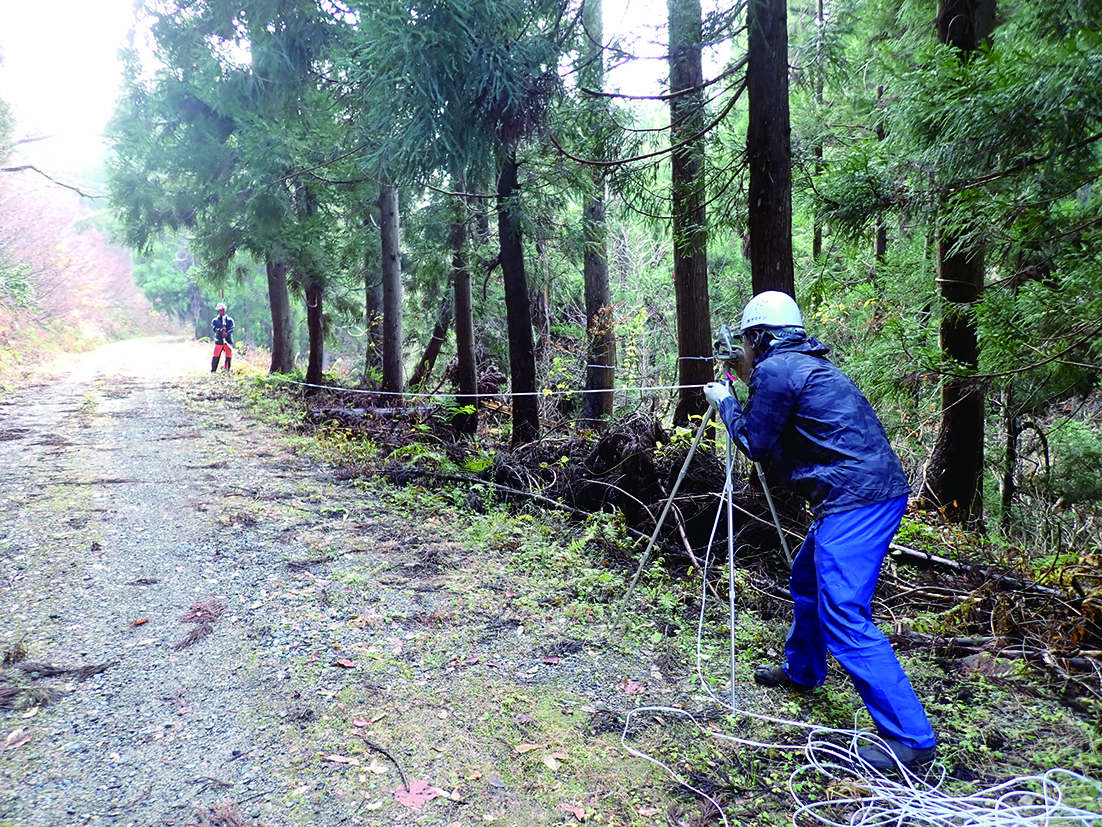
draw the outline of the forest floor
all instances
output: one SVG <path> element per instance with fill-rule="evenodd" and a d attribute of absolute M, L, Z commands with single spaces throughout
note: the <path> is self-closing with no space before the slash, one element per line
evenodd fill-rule
<path fill-rule="evenodd" d="M 0 597 L 0 825 L 270 825 L 650 825 L 813 823 L 810 814 L 793 815 L 801 801 L 834 799 L 832 819 L 877 788 L 857 770 L 808 773 L 807 731 L 733 713 L 721 606 L 698 639 L 692 607 L 662 574 L 644 578 L 640 591 L 654 606 L 655 618 L 632 612 L 624 636 L 611 634 L 609 616 L 632 571 L 586 554 L 607 541 L 608 523 L 569 524 L 559 515 L 471 502 L 471 490 L 394 487 L 379 479 L 353 479 L 329 462 L 335 439 L 320 442 L 240 375 L 210 374 L 207 346 L 163 338 L 116 344 L 67 361 L 0 402 L 0 567 L 6 587 Z M 942 737 L 945 785 L 964 795 L 1010 778 L 1063 766 L 1098 777 L 1102 759 L 1097 725 L 1017 667 L 999 672 L 905 654 L 903 660 Z M 743 710 L 824 727 L 869 726 L 867 715 L 845 681 L 803 697 L 754 689 L 748 676 L 755 660 L 777 656 L 787 618 L 743 610 L 739 614 L 735 703 Z M 658 757 L 689 783 L 721 803 L 724 817 L 641 755 Z M 1072 781 L 1064 794 L 1081 806 L 1095 806 L 1099 788 Z M 715 676 L 699 679 L 694 662 L 698 648 Z M 733 735 L 774 745 L 757 748 L 723 739 Z M 699 727 L 674 710 L 692 710 Z"/>

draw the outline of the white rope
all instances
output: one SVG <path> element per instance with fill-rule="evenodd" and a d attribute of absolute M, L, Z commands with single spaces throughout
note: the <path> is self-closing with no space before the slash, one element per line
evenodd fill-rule
<path fill-rule="evenodd" d="M 544 397 L 574 395 L 674 390 L 687 389 L 700 389 L 705 386 L 696 384 L 680 385 L 638 386 L 602 389 L 576 389 L 558 390 L 546 389 L 530 392 L 501 391 L 493 393 L 458 393 L 368 390 L 338 386 L 308 383 L 290 379 L 278 374 L 269 374 L 268 378 L 290 385 L 364 395 L 430 399 L 434 398 L 509 397 Z"/>

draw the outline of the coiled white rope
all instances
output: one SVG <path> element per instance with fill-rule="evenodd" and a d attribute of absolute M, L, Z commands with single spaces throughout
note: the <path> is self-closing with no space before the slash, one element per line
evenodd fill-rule
<path fill-rule="evenodd" d="M 659 767 L 678 784 L 710 803 L 725 827 L 732 825 L 718 800 L 688 782 L 664 762 L 629 744 L 628 737 L 633 717 L 648 715 L 684 717 L 706 737 L 751 748 L 802 752 L 806 762 L 789 775 L 788 789 L 796 808 L 790 817 L 793 825 L 814 821 L 828 827 L 920 827 L 1102 827 L 1102 814 L 1075 805 L 1071 800 L 1102 802 L 1102 782 L 1064 768 L 1054 768 L 1040 774 L 1018 777 L 972 794 L 958 796 L 944 789 L 948 771 L 941 763 L 934 763 L 920 776 L 899 763 L 891 775 L 880 771 L 861 758 L 857 748 L 863 744 L 877 744 L 890 756 L 892 752 L 874 733 L 824 727 L 749 711 L 734 705 L 734 673 L 729 701 L 713 692 L 704 672 L 703 643 L 707 574 L 711 565 L 714 540 L 725 501 L 732 490 L 732 456 L 728 448 L 726 483 L 704 558 L 696 639 L 696 663 L 698 680 L 712 701 L 736 716 L 807 732 L 804 742 L 772 743 L 741 737 L 701 723 L 684 709 L 662 706 L 640 706 L 628 712 L 621 735 L 621 745 L 626 752 Z M 804 790 L 830 789 L 826 800 L 810 800 Z M 818 784 L 800 783 L 808 779 L 819 780 Z M 731 626 L 737 622 L 732 609 Z"/>

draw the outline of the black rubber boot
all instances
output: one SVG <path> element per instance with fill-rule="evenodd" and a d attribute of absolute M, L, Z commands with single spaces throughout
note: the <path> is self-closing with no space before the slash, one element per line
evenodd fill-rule
<path fill-rule="evenodd" d="M 232 361 L 230 357 L 227 357 L 225 363 L 225 372 L 229 372 L 231 368 L 231 361 Z"/>
<path fill-rule="evenodd" d="M 936 756 L 936 745 L 928 748 L 919 749 L 908 746 L 892 738 L 881 736 L 882 740 L 890 752 L 885 751 L 884 747 L 877 743 L 862 744 L 858 748 L 858 754 L 861 759 L 874 769 L 882 771 L 898 770 L 900 765 L 907 769 L 916 769 L 933 762 Z"/>
<path fill-rule="evenodd" d="M 758 666 L 754 674 L 754 679 L 756 683 L 762 686 L 783 688 L 793 692 L 801 693 L 811 691 L 814 687 L 795 682 L 789 677 L 782 666 L 778 665 Z"/>
<path fill-rule="evenodd" d="M 219 360 L 218 356 L 212 358 L 212 363 L 211 372 L 216 373 L 218 368 Z"/>

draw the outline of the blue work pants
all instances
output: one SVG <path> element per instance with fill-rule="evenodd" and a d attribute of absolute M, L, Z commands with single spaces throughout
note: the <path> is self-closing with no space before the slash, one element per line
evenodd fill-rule
<path fill-rule="evenodd" d="M 872 621 L 870 605 L 885 555 L 906 509 L 906 496 L 829 516 L 815 521 L 794 561 L 789 588 L 795 605 L 793 622 L 786 643 L 786 672 L 793 681 L 810 686 L 820 685 L 827 676 L 827 654 L 828 650 L 850 676 L 873 719 L 880 735 L 895 739 L 917 750 L 931 747 L 937 741 L 923 709 L 888 640 Z"/>

